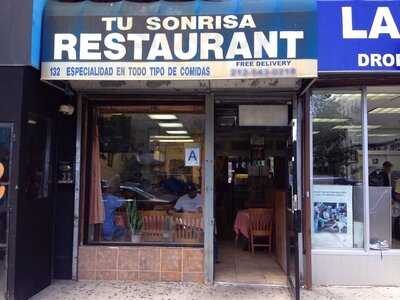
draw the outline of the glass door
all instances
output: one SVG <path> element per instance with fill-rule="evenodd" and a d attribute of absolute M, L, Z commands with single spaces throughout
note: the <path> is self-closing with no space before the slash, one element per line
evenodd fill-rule
<path fill-rule="evenodd" d="M 299 164 L 298 157 L 301 157 L 301 151 L 299 146 L 300 140 L 298 139 L 300 130 L 300 126 L 297 103 L 295 100 L 292 107 L 292 121 L 291 119 L 292 132 L 291 137 L 288 142 L 288 160 L 289 158 L 288 167 L 288 184 L 287 211 L 286 225 L 287 227 L 287 236 L 286 240 L 287 254 L 287 272 L 290 290 L 291 290 L 293 298 L 297 300 L 300 299 L 300 271 L 299 267 L 300 253 L 299 249 L 301 238 L 301 209 L 299 200 L 299 191 L 302 191 L 298 187 L 299 179 L 298 181 L 299 169 Z"/>
<path fill-rule="evenodd" d="M 12 124 L 4 124 L 0 123 L 0 295 L 5 295 L 7 290 L 7 267 L 8 233 L 8 208 L 10 192 L 9 190 L 10 184 L 10 175 L 11 153 L 12 129 Z"/>

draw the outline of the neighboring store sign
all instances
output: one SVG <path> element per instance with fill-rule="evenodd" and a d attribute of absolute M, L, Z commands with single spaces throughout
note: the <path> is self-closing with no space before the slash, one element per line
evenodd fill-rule
<path fill-rule="evenodd" d="M 312 195 L 313 203 L 313 218 L 312 243 L 314 248 L 353 248 L 353 229 L 352 186 L 346 185 L 313 185 L 313 191 Z"/>
<path fill-rule="evenodd" d="M 42 79 L 49 80 L 171 80 L 261 78 L 296 78 L 317 76 L 317 28 L 316 5 L 314 0 L 303 0 L 296 2 L 283 1 L 266 12 L 256 10 L 243 13 L 242 5 L 251 5 L 252 1 L 242 1 L 241 6 L 234 1 L 226 1 L 227 10 L 232 11 L 233 4 L 238 6 L 232 13 L 217 14 L 211 10 L 205 15 L 179 15 L 115 16 L 116 7 L 109 15 L 95 16 L 62 16 L 62 10 L 55 16 L 45 15 L 42 52 Z M 195 5 L 219 5 L 211 2 L 201 1 Z M 185 13 L 185 4 L 181 3 L 182 11 L 174 11 L 179 14 Z M 141 3 L 143 7 L 151 4 Z M 265 2 L 266 7 L 272 5 Z"/>
<path fill-rule="evenodd" d="M 191 167 L 196 166 L 200 166 L 200 146 L 199 145 L 195 146 L 185 147 L 185 166 L 189 166 Z"/>
<path fill-rule="evenodd" d="M 319 72 L 352 72 L 375 71 L 400 71 L 400 1 L 396 0 L 390 0 L 388 1 L 318 1 L 318 20 Z"/>

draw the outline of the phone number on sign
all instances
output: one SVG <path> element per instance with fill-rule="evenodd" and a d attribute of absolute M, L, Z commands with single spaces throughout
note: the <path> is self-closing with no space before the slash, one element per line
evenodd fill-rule
<path fill-rule="evenodd" d="M 260 77 L 266 77 L 271 76 L 278 77 L 291 76 L 295 76 L 297 72 L 295 68 L 265 68 L 261 69 L 257 68 L 233 68 L 230 72 L 232 77 L 251 77 L 255 76 Z"/>

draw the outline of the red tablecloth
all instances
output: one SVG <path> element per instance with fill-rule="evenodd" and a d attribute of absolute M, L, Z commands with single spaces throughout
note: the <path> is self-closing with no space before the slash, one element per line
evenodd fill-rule
<path fill-rule="evenodd" d="M 249 214 L 247 210 L 239 210 L 237 214 L 234 225 L 234 230 L 238 239 L 240 233 L 248 239 L 249 239 L 250 235 L 249 234 L 249 222 L 250 218 Z"/>

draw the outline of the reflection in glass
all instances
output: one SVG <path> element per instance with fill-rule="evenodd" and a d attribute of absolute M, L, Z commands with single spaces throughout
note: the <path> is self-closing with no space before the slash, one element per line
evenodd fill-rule
<path fill-rule="evenodd" d="M 8 204 L 8 191 L 10 176 L 9 172 L 10 168 L 11 142 L 11 128 L 7 126 L 2 128 L 0 124 L 0 294 L 4 295 L 6 291 L 7 274 L 6 270 L 7 246 L 8 220 L 8 212 L 7 208 Z"/>
<path fill-rule="evenodd" d="M 204 116 L 200 114 L 160 114 L 128 113 L 100 113 L 97 118 L 98 140 L 93 139 L 92 167 L 98 163 L 101 183 L 101 204 L 96 203 L 96 196 L 89 199 L 91 208 L 89 232 L 89 240 L 93 242 L 134 243 L 168 243 L 203 244 L 202 191 L 202 160 L 204 125 Z M 166 124 L 181 123 L 179 131 L 172 130 Z M 95 224 L 100 224 L 97 232 Z M 95 222 L 96 213 L 99 216 Z"/>
<path fill-rule="evenodd" d="M 368 130 L 368 157 L 370 216 L 370 228 L 371 248 L 376 249 L 389 247 L 400 249 L 400 137 L 400 94 L 369 94 L 368 96 L 368 126 L 373 129 Z"/>
<path fill-rule="evenodd" d="M 8 127 L 0 127 L 0 162 L 2 165 L 4 170 L 4 174 L 0 177 L 0 182 L 7 182 L 9 179 L 9 173 L 10 149 L 11 133 L 11 129 Z"/>
<path fill-rule="evenodd" d="M 313 179 L 312 230 L 313 236 L 312 240 L 314 248 L 363 248 L 363 212 L 362 179 L 363 167 L 362 163 L 361 112 L 361 93 L 317 93 L 312 96 L 311 106 L 313 119 Z"/>
<path fill-rule="evenodd" d="M 46 170 L 46 154 L 49 150 L 46 146 L 48 140 L 47 132 L 49 131 L 47 120 L 37 117 L 35 119 L 28 123 L 28 127 L 26 132 L 27 142 L 26 146 L 30 153 L 29 158 L 26 159 L 26 190 L 32 200 L 35 199 L 46 198 L 48 189 L 48 178 L 49 174 Z"/>
<path fill-rule="evenodd" d="M 8 197 L 7 188 L 6 191 L 4 195 L 0 200 L 0 244 L 6 244 L 7 240 L 7 213 Z"/>

